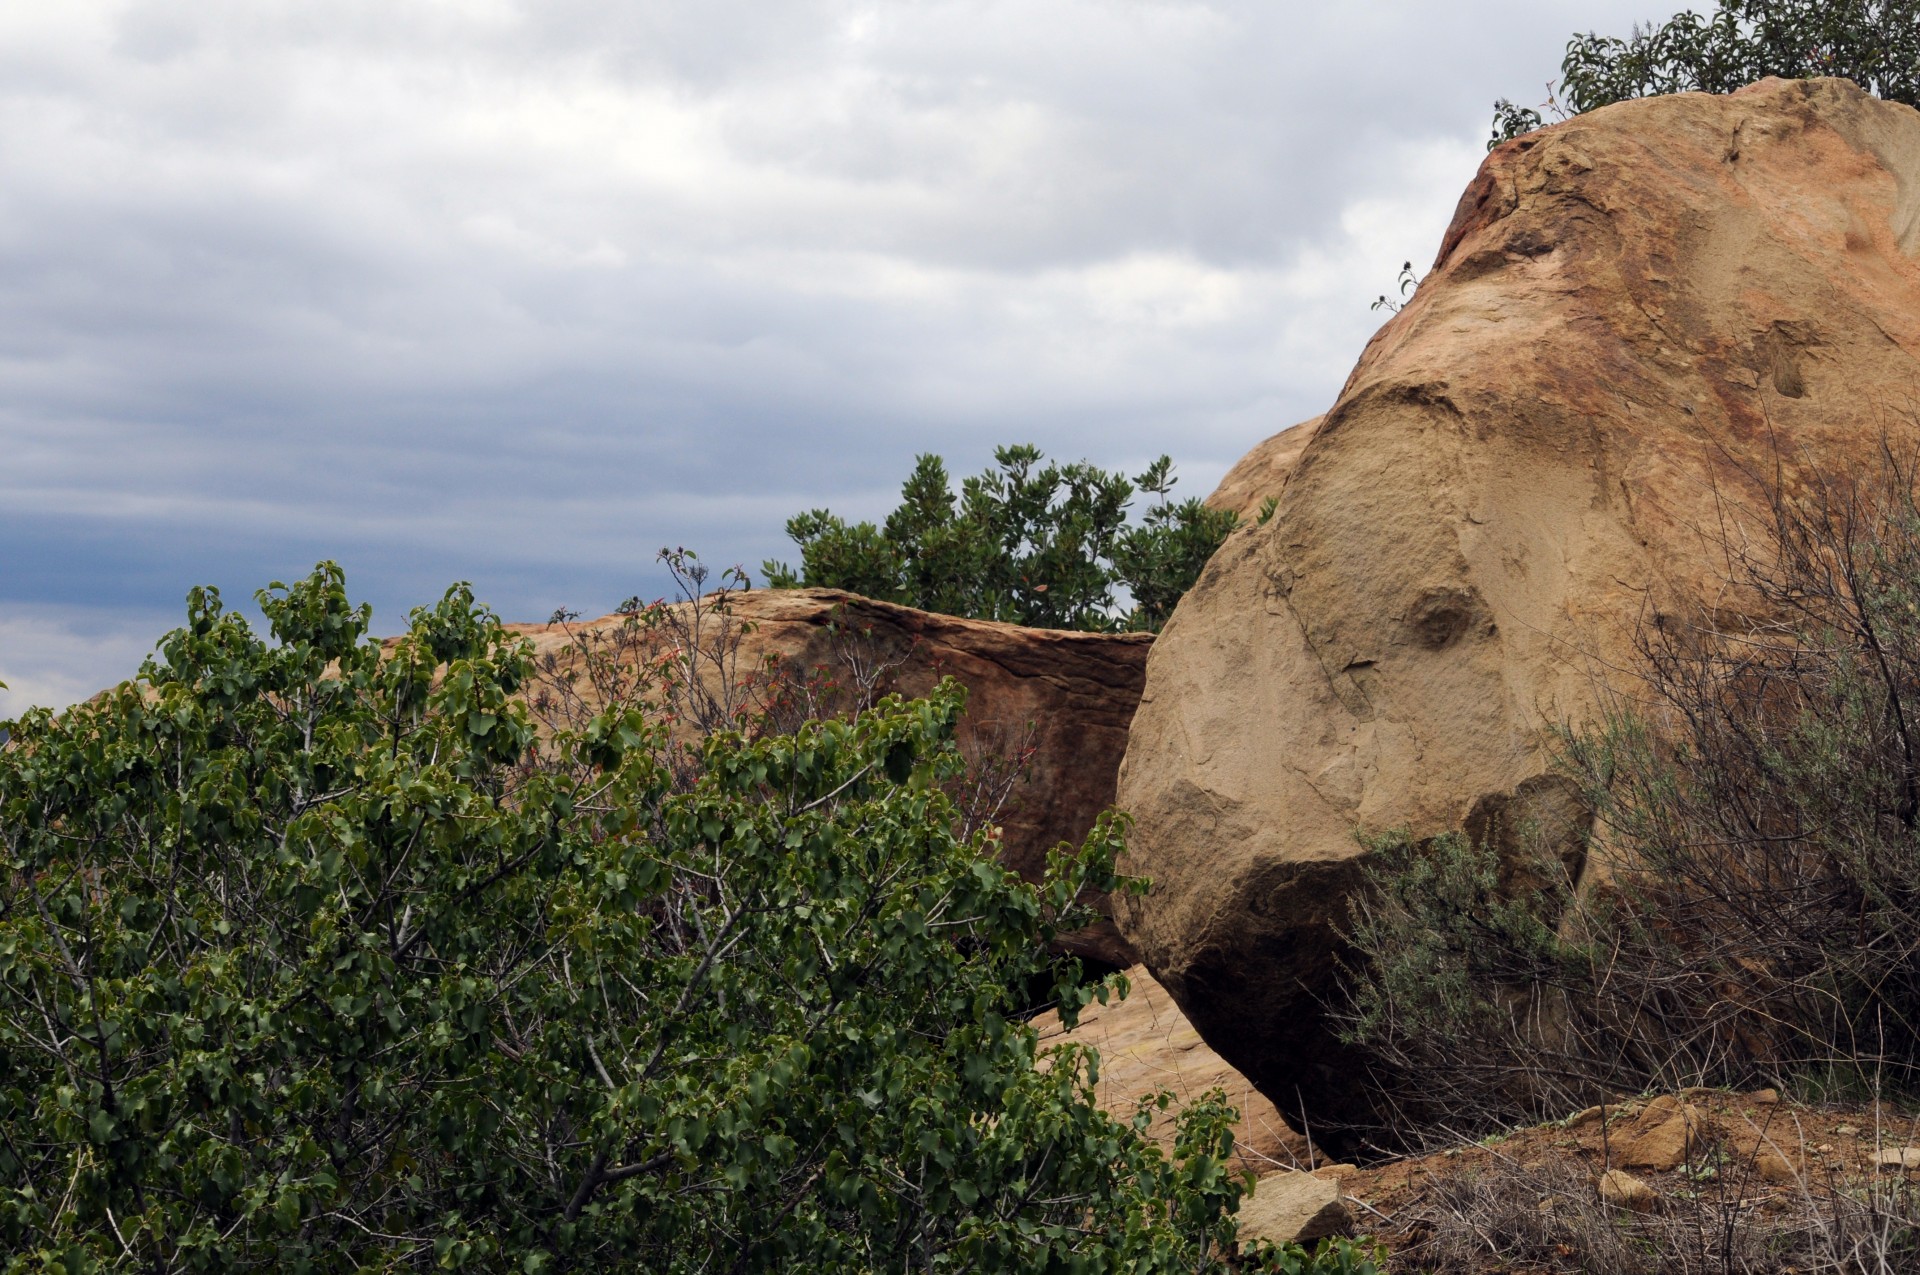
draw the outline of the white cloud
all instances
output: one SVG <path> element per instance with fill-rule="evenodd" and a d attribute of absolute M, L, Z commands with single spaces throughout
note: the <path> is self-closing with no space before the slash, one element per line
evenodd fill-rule
<path fill-rule="evenodd" d="M 34 707 L 63 708 L 131 676 L 162 634 L 178 622 L 163 615 L 148 613 L 129 614 L 110 609 L 7 605 L 0 606 L 0 698 L 0 720 L 11 719 Z"/>
<path fill-rule="evenodd" d="M 1490 101 L 1548 76 L 1569 31 L 1645 16 L 1625 4 L 1377 1 L 1310 7 L 1255 0 L 521 0 L 71 0 L 0 8 L 0 606 L 172 607 L 190 583 L 215 579 L 236 594 L 334 555 L 389 623 L 454 577 L 470 578 L 509 615 L 605 605 L 648 585 L 652 547 L 689 542 L 725 562 L 781 553 L 784 515 L 810 505 L 877 513 L 916 451 L 941 451 L 964 472 L 1009 440 L 1129 468 L 1168 450 L 1199 489 L 1257 439 L 1324 408 L 1380 317 L 1366 308 L 1407 257 L 1424 267 L 1481 152 Z"/>

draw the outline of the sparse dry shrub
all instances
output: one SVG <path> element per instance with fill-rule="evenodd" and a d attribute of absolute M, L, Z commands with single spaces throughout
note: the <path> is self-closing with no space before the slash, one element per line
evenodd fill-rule
<path fill-rule="evenodd" d="M 1369 889 L 1355 903 L 1349 930 L 1356 957 L 1345 1031 L 1377 1060 L 1378 1078 L 1411 1124 L 1473 1134 L 1574 1109 L 1613 1094 L 1699 1085 L 1842 1085 L 1902 1094 L 1920 1085 L 1920 510 L 1912 454 L 1887 446 L 1879 472 L 1865 479 L 1806 472 L 1776 474 L 1754 538 L 1722 532 L 1730 605 L 1715 613 L 1653 615 L 1639 632 L 1640 682 L 1612 698 L 1596 725 L 1562 734 L 1561 766 L 1596 818 L 1586 852 L 1571 857 L 1523 828 L 1496 844 L 1455 832 L 1420 842 L 1393 834 L 1373 840 Z"/>
<path fill-rule="evenodd" d="M 1585 1172 L 1573 1165 L 1525 1166 L 1497 1159 L 1490 1167 L 1437 1179 L 1421 1206 L 1401 1220 L 1408 1237 L 1397 1252 L 1394 1269 L 1445 1275 L 1468 1275 L 1486 1270 L 1492 1261 L 1552 1271 L 1606 1272 L 1610 1275 L 1656 1275 L 1662 1268 L 1616 1224 Z"/>
<path fill-rule="evenodd" d="M 700 746 L 714 734 L 732 729 L 761 736 L 836 714 L 804 711 L 819 705 L 797 693 L 805 689 L 790 672 L 774 667 L 756 667 L 742 660 L 742 648 L 753 627 L 734 613 L 733 596 L 747 587 L 747 576 L 738 566 L 721 571 L 716 579 L 692 551 L 662 548 L 658 556 L 673 581 L 676 596 L 645 603 L 630 597 L 616 611 L 617 623 L 581 624 L 577 612 L 557 611 L 550 622 L 562 629 L 567 642 L 537 660 L 529 706 L 536 721 L 547 732 L 584 729 L 594 716 L 609 708 L 635 708 L 650 720 L 672 728 L 655 743 L 680 787 L 689 786 L 698 775 Z"/>
<path fill-rule="evenodd" d="M 1394 1271 L 1434 1275 L 1478 1275 L 1490 1271 L 1518 1270 L 1586 1275 L 1896 1275 L 1920 1264 L 1920 1190 L 1898 1173 L 1855 1177 L 1833 1174 L 1774 1192 L 1738 1161 L 1703 1164 L 1687 1189 L 1662 1191 L 1646 1209 L 1625 1209 L 1602 1201 L 1591 1169 L 1568 1159 L 1529 1164 L 1497 1156 L 1486 1166 L 1436 1179 L 1418 1202 L 1396 1217 Z"/>

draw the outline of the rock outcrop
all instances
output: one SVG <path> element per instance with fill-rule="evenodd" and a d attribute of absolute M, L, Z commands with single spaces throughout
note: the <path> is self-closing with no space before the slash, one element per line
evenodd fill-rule
<path fill-rule="evenodd" d="M 1497 840 L 1534 821 L 1578 844 L 1582 815 L 1549 763 L 1546 727 L 1590 719 L 1600 684 L 1632 665 L 1637 626 L 1732 603 L 1715 545 L 1776 472 L 1871 473 L 1885 429 L 1920 403 L 1920 111 L 1870 98 L 1845 80 L 1767 81 L 1728 96 L 1689 94 L 1616 104 L 1508 143 L 1492 151 L 1460 203 L 1435 264 L 1404 309 L 1380 330 L 1285 480 L 1275 517 L 1228 540 L 1156 642 L 1120 778 L 1119 803 L 1136 817 L 1130 868 L 1154 878 L 1151 894 L 1119 905 L 1120 927 L 1211 1045 L 1289 1115 L 1305 1110 L 1315 1132 L 1375 1123 L 1364 1066 L 1329 1027 L 1339 933 L 1362 856 L 1355 829 L 1405 829 L 1419 838 L 1471 824 Z"/>
<path fill-rule="evenodd" d="M 1717 1132 L 1700 1109 L 1678 1097 L 1663 1095 L 1650 1101 L 1634 1122 L 1619 1132 L 1618 1163 L 1625 1168 L 1665 1171 L 1693 1162 L 1703 1156 L 1707 1147 L 1718 1140 Z"/>
<path fill-rule="evenodd" d="M 1045 1045 L 1068 1040 L 1093 1046 L 1101 1055 L 1095 1101 L 1121 1121 L 1131 1120 L 1142 1098 L 1165 1088 L 1174 1094 L 1174 1105 L 1155 1113 L 1147 1135 L 1171 1150 L 1179 1114 L 1187 1102 L 1217 1087 L 1241 1114 L 1235 1129 L 1235 1167 L 1263 1176 L 1278 1169 L 1306 1169 L 1320 1162 L 1308 1139 L 1293 1132 L 1271 1103 L 1211 1049 L 1144 966 L 1125 970 L 1131 989 L 1126 999 L 1086 1007 L 1072 1033 L 1063 1031 L 1057 1014 L 1050 1011 L 1033 1021 Z"/>
<path fill-rule="evenodd" d="M 1277 1244 L 1307 1244 L 1331 1236 L 1349 1233 L 1353 1221 L 1338 1180 L 1305 1172 L 1283 1171 L 1259 1178 L 1251 1195 L 1242 1201 L 1238 1214 L 1241 1241 L 1260 1240 Z"/>
<path fill-rule="evenodd" d="M 1143 681 L 1151 635 L 1053 631 L 934 614 L 827 589 L 736 592 L 727 603 L 738 639 L 729 658 L 733 678 L 790 683 L 873 681 L 872 694 L 924 695 L 944 676 L 956 677 L 970 692 L 957 740 L 984 785 L 1007 779 L 1017 760 L 1023 767 L 996 819 L 1002 861 L 1031 880 L 1041 876 L 1048 852 L 1062 840 L 1078 843 L 1114 799 L 1116 774 Z M 537 658 L 624 623 L 618 615 L 570 626 L 517 624 L 513 629 L 533 640 Z M 1122 969 L 1137 959 L 1108 923 L 1065 940 L 1065 949 Z M 703 645 L 725 641 L 719 616 L 707 616 Z M 719 675 L 714 660 L 702 659 L 701 675 L 710 685 Z"/>
<path fill-rule="evenodd" d="M 1213 508 L 1233 510 L 1243 525 L 1255 523 L 1267 499 L 1279 497 L 1305 449 L 1326 418 L 1321 416 L 1290 427 L 1268 438 L 1246 454 L 1227 473 L 1205 503 Z"/>

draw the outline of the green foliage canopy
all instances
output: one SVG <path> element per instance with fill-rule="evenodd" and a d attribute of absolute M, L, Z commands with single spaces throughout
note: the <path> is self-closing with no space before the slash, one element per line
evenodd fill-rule
<path fill-rule="evenodd" d="M 800 571 L 772 560 L 762 568 L 771 587 L 831 587 L 933 611 L 1055 629 L 1157 631 L 1237 521 L 1233 512 L 1212 509 L 1196 498 L 1174 503 L 1172 464 L 1164 455 L 1133 481 L 1085 463 L 1048 463 L 1036 447 L 1020 445 L 995 449 L 996 469 L 964 480 L 957 499 L 941 457 L 922 454 L 902 489 L 902 502 L 879 527 L 869 521 L 852 524 L 821 508 L 790 519 L 786 531 L 803 551 Z M 1136 525 L 1128 525 L 1127 510 L 1136 486 L 1158 498 Z M 1120 612 L 1118 590 L 1131 597 L 1131 610 Z"/>
<path fill-rule="evenodd" d="M 1023 883 L 959 837 L 940 780 L 953 765 L 959 687 L 777 735 L 713 734 L 691 778 L 663 764 L 667 737 L 639 702 L 614 703 L 577 730 L 537 731 L 521 701 L 530 652 L 457 586 L 383 650 L 330 563 L 305 580 L 259 593 L 271 642 L 202 589 L 137 680 L 62 714 L 28 713 L 0 757 L 0 1270 L 700 1269 L 1209 1270 L 1233 1251 L 1232 1111 L 1216 1098 L 1189 1107 L 1172 1157 L 1092 1105 L 1095 1055 L 1071 1046 L 1043 1057 L 1010 992 L 1043 969 L 1045 939 L 1087 919 L 1080 892 L 1111 889 L 1124 825 L 1104 821 L 1079 851 L 1062 846 L 1039 887 Z M 1063 978 L 1056 991 L 1068 1019 L 1094 994 Z"/>
<path fill-rule="evenodd" d="M 1844 76 L 1882 98 L 1920 107 L 1920 0 L 1722 0 L 1710 17 L 1684 10 L 1660 26 L 1636 27 L 1626 40 L 1589 32 L 1571 39 L 1563 59 L 1555 109 L 1569 116 L 1632 98 L 1686 91 L 1729 92 L 1764 77 Z M 1540 112 L 1503 99 L 1496 103 L 1491 146 L 1542 126 Z"/>

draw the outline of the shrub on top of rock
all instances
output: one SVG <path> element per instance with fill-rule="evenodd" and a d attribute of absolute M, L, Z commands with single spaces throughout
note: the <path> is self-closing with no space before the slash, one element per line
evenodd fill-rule
<path fill-rule="evenodd" d="M 1046 463 L 1038 448 L 1024 445 L 997 448 L 995 469 L 965 480 L 956 501 L 943 461 L 923 454 L 902 489 L 902 504 L 880 525 L 848 522 L 821 508 L 789 519 L 787 533 L 803 551 L 799 571 L 770 559 L 762 568 L 772 588 L 831 587 L 930 611 L 1052 629 L 1157 631 L 1237 521 L 1233 511 L 1212 508 L 1197 498 L 1174 502 L 1172 462 L 1165 455 L 1133 480 L 1086 463 Z M 1136 525 L 1128 525 L 1127 509 L 1136 487 L 1158 498 Z"/>
<path fill-rule="evenodd" d="M 1887 100 L 1920 107 L 1920 1 L 1906 0 L 1722 0 L 1709 18 L 1687 10 L 1659 25 L 1636 26 L 1626 40 L 1590 32 L 1574 36 L 1567 46 L 1554 99 L 1545 105 L 1563 118 L 1634 98 L 1686 91 L 1726 93 L 1767 77 L 1799 78 L 1842 77 Z M 1542 126 L 1540 111 L 1502 99 L 1497 101 L 1490 148 Z"/>

